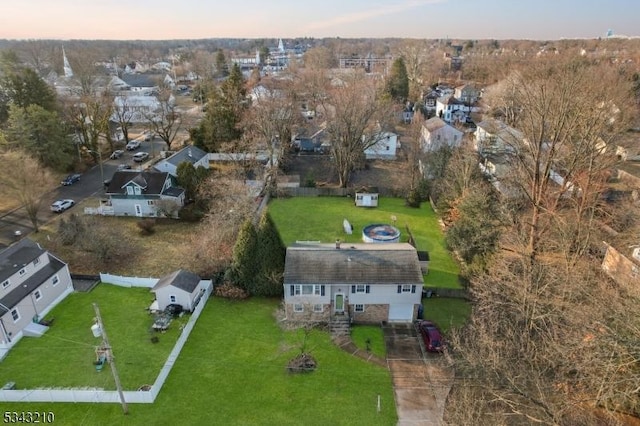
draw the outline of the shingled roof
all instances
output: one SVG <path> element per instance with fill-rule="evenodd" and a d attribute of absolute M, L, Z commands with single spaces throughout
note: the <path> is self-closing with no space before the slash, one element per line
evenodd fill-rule
<path fill-rule="evenodd" d="M 417 253 L 414 247 L 406 243 L 370 244 L 347 244 L 343 243 L 338 250 L 334 244 L 294 244 L 287 249 L 283 284 L 423 284 L 423 280 Z"/>
<path fill-rule="evenodd" d="M 141 172 L 121 171 L 116 171 L 113 176 L 106 191 L 107 194 L 126 194 L 126 185 L 132 182 L 141 187 L 144 191 L 144 195 L 158 195 L 161 193 L 169 174 L 165 172 L 149 172 L 145 171 Z"/>
<path fill-rule="evenodd" d="M 193 273 L 183 270 L 178 270 L 161 278 L 151 290 L 152 292 L 164 287 L 172 286 L 191 293 L 196 289 L 200 281 L 200 277 Z"/>
<path fill-rule="evenodd" d="M 40 256 L 40 255 L 46 251 L 37 244 L 28 238 L 25 238 L 7 248 L 0 252 L 0 283 L 13 275 L 19 270 Z"/>

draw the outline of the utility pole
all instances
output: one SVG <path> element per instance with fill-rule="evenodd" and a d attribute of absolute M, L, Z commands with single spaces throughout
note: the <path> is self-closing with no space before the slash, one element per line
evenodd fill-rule
<path fill-rule="evenodd" d="M 107 361 L 109 362 L 117 389 L 121 402 L 124 414 L 128 414 L 128 407 L 126 402 L 124 396 L 122 388 L 115 364 L 113 353 L 112 349 L 109 343 L 104 325 L 102 321 L 99 309 L 97 304 L 93 303 L 94 308 L 98 325 L 102 334 L 104 345 L 107 352 Z"/>

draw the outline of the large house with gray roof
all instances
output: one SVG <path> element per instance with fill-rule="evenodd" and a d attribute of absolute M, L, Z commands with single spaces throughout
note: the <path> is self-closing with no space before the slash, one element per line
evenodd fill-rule
<path fill-rule="evenodd" d="M 161 172 L 166 172 L 175 177 L 177 176 L 177 169 L 180 164 L 184 162 L 188 162 L 192 164 L 194 168 L 201 167 L 209 169 L 209 157 L 207 153 L 199 148 L 194 146 L 188 146 L 186 147 L 154 165 L 155 169 Z"/>
<path fill-rule="evenodd" d="M 38 323 L 55 306 L 73 291 L 72 282 L 67 264 L 45 250 L 41 246 L 29 239 L 25 238 L 0 252 L 0 359 L 24 336 L 40 336 L 48 328 Z"/>
<path fill-rule="evenodd" d="M 178 210 L 184 205 L 185 191 L 175 183 L 175 179 L 168 172 L 146 171 L 116 171 L 113 176 L 105 192 L 109 199 L 109 206 L 101 208 L 107 214 L 118 216 L 156 217 L 177 215 Z"/>
<path fill-rule="evenodd" d="M 287 248 L 284 276 L 284 301 L 287 320 L 299 321 L 333 322 L 335 318 L 345 318 L 354 323 L 410 322 L 417 318 L 424 283 L 416 248 L 406 243 L 368 244 L 364 243 L 354 244 L 339 243 L 333 244 L 297 243 Z"/>

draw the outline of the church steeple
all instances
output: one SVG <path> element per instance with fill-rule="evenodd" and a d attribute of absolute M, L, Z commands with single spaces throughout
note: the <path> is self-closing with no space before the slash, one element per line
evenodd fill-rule
<path fill-rule="evenodd" d="M 66 78 L 70 78 L 74 75 L 68 60 L 63 45 L 62 49 L 63 57 L 63 63 L 64 75 Z"/>

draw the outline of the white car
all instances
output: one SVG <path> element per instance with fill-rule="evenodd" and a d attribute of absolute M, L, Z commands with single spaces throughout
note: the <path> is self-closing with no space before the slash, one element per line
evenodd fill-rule
<path fill-rule="evenodd" d="M 137 152 L 133 157 L 133 161 L 136 162 L 142 162 L 148 159 L 149 157 L 149 153 L 145 152 Z"/>
<path fill-rule="evenodd" d="M 59 200 L 54 202 L 51 206 L 51 211 L 58 213 L 60 213 L 70 208 L 75 204 L 74 200 L 70 199 L 65 199 L 63 200 Z"/>
<path fill-rule="evenodd" d="M 126 150 L 130 151 L 135 150 L 139 148 L 141 143 L 137 140 L 131 140 L 126 146 Z"/>

